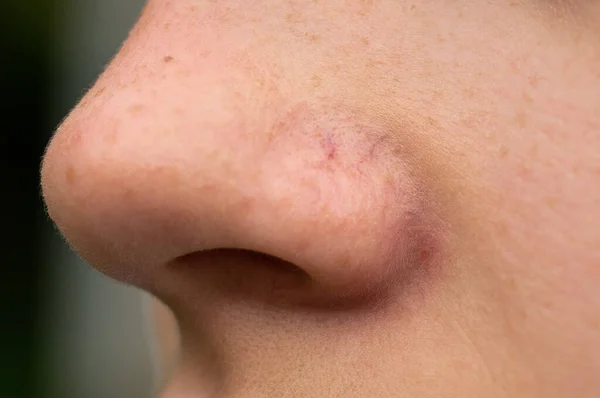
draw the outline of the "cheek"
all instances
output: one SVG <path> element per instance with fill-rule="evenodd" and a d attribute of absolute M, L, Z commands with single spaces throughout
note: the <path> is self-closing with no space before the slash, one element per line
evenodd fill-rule
<path fill-rule="evenodd" d="M 150 343 L 156 371 L 155 374 L 156 381 L 161 385 L 169 379 L 175 370 L 175 366 L 179 359 L 180 341 L 179 328 L 176 320 L 170 309 L 156 299 L 147 297 L 146 302 L 149 319 L 149 332 L 151 335 Z"/>
<path fill-rule="evenodd" d="M 600 307 L 596 285 L 599 281 L 600 247 L 600 231 L 594 221 L 600 209 L 600 180 L 597 172 L 600 122 L 588 105 L 600 103 L 600 99 L 591 87 L 597 87 L 597 80 L 589 72 L 590 63 L 581 59 L 577 60 L 579 76 L 575 77 L 562 69 L 563 58 L 578 59 L 575 54 L 550 47 L 538 49 L 538 57 L 545 60 L 543 67 L 526 64 L 519 66 L 529 73 L 535 72 L 548 86 L 538 83 L 532 86 L 526 76 L 512 73 L 512 84 L 495 89 L 498 112 L 492 117 L 476 104 L 465 102 L 480 119 L 470 123 L 461 135 L 465 146 L 461 149 L 475 166 L 467 174 L 465 207 L 460 212 L 460 237 L 452 242 L 460 257 L 455 269 L 464 276 L 454 286 L 466 296 L 478 297 L 484 304 L 469 307 L 470 313 L 491 314 L 485 322 L 502 331 L 511 346 L 520 348 L 514 355 L 517 361 L 546 374 L 568 375 L 559 362 L 571 364 L 577 371 L 578 383 L 595 386 L 594 374 L 600 366 L 596 353 L 600 349 L 598 324 Z M 573 377 L 560 379 L 564 389 L 573 384 Z M 549 363 L 549 357 L 560 358 L 558 362 Z"/>

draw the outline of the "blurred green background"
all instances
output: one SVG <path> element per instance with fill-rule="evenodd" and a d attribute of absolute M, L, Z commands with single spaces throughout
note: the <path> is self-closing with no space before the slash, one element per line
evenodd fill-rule
<path fill-rule="evenodd" d="M 145 298 L 139 292 L 112 282 L 85 265 L 70 251 L 56 232 L 45 214 L 39 191 L 39 167 L 44 148 L 55 128 L 103 69 L 123 41 L 143 6 L 143 0 L 0 0 L 0 148 L 2 152 L 2 197 L 5 223 L 2 241 L 2 283 L 1 288 L 2 318 L 0 330 L 0 398 L 141 398 L 152 396 L 154 372 L 144 310 Z"/>

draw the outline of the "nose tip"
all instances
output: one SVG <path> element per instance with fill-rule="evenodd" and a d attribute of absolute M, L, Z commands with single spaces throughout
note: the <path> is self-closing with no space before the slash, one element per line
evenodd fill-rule
<path fill-rule="evenodd" d="M 339 292 L 358 291 L 388 283 L 414 263 L 423 261 L 423 253 L 433 253 L 435 247 L 423 210 L 421 192 L 410 171 L 396 156 L 386 129 L 356 121 L 354 117 L 320 104 L 285 101 L 288 105 L 259 112 L 270 116 L 254 123 L 242 113 L 232 111 L 231 102 L 209 94 L 210 100 L 196 100 L 194 107 L 186 106 L 178 95 L 166 94 L 150 100 L 118 87 L 102 91 L 96 86 L 63 124 L 49 145 L 42 168 L 42 186 L 49 213 L 73 247 L 93 265 L 113 277 L 140 285 L 154 282 L 164 265 L 189 254 L 218 249 L 242 249 L 267 254 L 297 266 L 319 285 Z"/>
<path fill-rule="evenodd" d="M 48 146 L 42 167 L 42 187 L 49 214 L 63 232 L 69 242 L 95 265 L 112 276 L 122 277 L 124 268 L 135 266 L 135 277 L 193 249 L 209 249 L 220 245 L 229 228 L 225 212 L 239 213 L 250 209 L 253 200 L 229 193 L 234 187 L 234 172 L 226 146 L 209 142 L 215 139 L 204 133 L 200 138 L 196 132 L 184 129 L 178 136 L 162 124 L 155 108 L 142 102 L 124 105 L 115 93 L 105 92 L 115 99 L 98 106 L 86 98 L 61 126 Z M 95 89 L 88 95 L 95 97 Z"/>

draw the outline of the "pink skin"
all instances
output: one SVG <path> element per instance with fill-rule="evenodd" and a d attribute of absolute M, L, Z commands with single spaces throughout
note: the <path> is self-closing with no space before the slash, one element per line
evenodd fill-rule
<path fill-rule="evenodd" d="M 158 326 L 166 342 L 181 340 L 181 355 L 162 394 L 167 398 L 201 397 L 590 397 L 600 397 L 600 227 L 600 4 L 592 1 L 461 1 L 412 2 L 393 0 L 351 1 L 243 1 L 151 0 L 121 51 L 53 137 L 42 166 L 42 186 L 49 213 L 74 249 L 105 274 L 150 291 L 171 308 L 179 326 L 160 316 Z"/>

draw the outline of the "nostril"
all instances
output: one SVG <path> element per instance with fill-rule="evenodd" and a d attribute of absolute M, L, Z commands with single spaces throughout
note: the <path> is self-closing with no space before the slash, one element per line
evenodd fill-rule
<path fill-rule="evenodd" d="M 279 308 L 284 308 L 330 310 L 357 309 L 379 304 L 381 299 L 368 293 L 360 295 L 350 295 L 319 283 L 319 281 L 307 273 L 302 266 L 265 253 L 249 250 L 220 248 L 186 254 L 171 261 L 167 266 L 176 283 L 171 284 L 174 290 L 167 295 L 178 301 L 176 296 L 192 291 L 196 293 L 198 300 L 212 300 L 218 298 Z"/>
<path fill-rule="evenodd" d="M 314 288 L 314 282 L 308 273 L 298 266 L 275 256 L 256 251 L 239 249 L 220 248 L 190 253 L 179 257 L 171 261 L 168 266 L 172 273 L 180 275 L 188 280 L 192 277 L 193 283 L 201 284 L 202 288 L 212 290 L 215 294 L 228 296 L 232 298 L 259 300 L 271 303 L 282 303 L 309 295 Z"/>
<path fill-rule="evenodd" d="M 250 266 L 263 268 L 266 271 L 310 280 L 310 276 L 303 270 L 299 267 L 289 262 L 274 256 L 264 253 L 251 250 L 228 248 L 218 248 L 214 249 L 194 252 L 178 257 L 170 263 L 171 267 L 197 266 L 210 265 L 207 263 L 219 264 L 224 268 L 233 268 L 239 266 Z M 243 272 L 242 275 L 248 276 L 249 272 Z"/>

